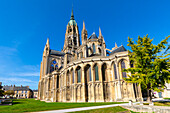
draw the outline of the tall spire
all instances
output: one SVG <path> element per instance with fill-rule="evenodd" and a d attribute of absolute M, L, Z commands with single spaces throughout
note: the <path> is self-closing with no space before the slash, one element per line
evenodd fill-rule
<path fill-rule="evenodd" d="M 70 20 L 74 20 L 73 8 L 72 6 L 71 18 Z"/>
<path fill-rule="evenodd" d="M 85 24 L 83 20 L 83 31 L 85 28 Z"/>
<path fill-rule="evenodd" d="M 115 47 L 117 47 L 116 41 L 115 43 Z"/>
<path fill-rule="evenodd" d="M 101 30 L 99 26 L 99 37 L 102 36 Z"/>
<path fill-rule="evenodd" d="M 49 48 L 50 46 L 49 42 L 49 38 L 47 38 L 46 46 Z"/>

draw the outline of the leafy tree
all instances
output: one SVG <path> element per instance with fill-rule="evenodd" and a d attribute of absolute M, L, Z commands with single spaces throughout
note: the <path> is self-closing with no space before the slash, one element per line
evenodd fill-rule
<path fill-rule="evenodd" d="M 2 86 L 0 84 L 0 96 L 4 96 L 4 91 L 2 90 Z"/>
<path fill-rule="evenodd" d="M 170 36 L 167 37 L 163 40 L 157 45 L 155 45 L 152 43 L 153 39 L 150 39 L 147 34 L 146 36 L 143 37 L 143 38 L 139 36 L 137 42 L 136 40 L 136 44 L 131 40 L 133 39 L 128 37 L 128 46 L 130 46 L 132 51 L 133 52 L 129 51 L 129 56 L 131 63 L 135 66 L 127 69 L 124 69 L 125 72 L 129 72 L 131 73 L 131 77 L 130 75 L 127 76 L 129 77 L 124 79 L 128 82 L 134 83 L 138 83 L 143 86 L 141 87 L 147 90 L 147 100 L 148 102 L 152 101 L 151 90 L 158 91 L 158 92 L 165 88 L 165 83 L 168 83 L 170 80 L 170 58 L 169 56 L 170 54 L 166 54 L 166 52 L 165 52 L 162 54 L 161 54 L 166 47 L 165 44 L 167 44 L 167 41 Z"/>
<path fill-rule="evenodd" d="M 4 96 L 4 91 L 0 89 L 0 96 Z"/>
<path fill-rule="evenodd" d="M 14 95 L 14 91 L 13 90 L 9 90 L 5 92 L 5 94 L 11 96 L 9 95 Z"/>

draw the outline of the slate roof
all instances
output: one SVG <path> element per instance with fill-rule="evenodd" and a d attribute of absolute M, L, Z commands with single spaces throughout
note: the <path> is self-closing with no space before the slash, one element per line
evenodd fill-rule
<path fill-rule="evenodd" d="M 127 51 L 122 44 L 121 46 L 113 50 L 110 54 L 111 55 L 115 53 L 120 52 Z"/>
<path fill-rule="evenodd" d="M 88 38 L 91 39 L 98 39 L 95 33 L 94 33 Z"/>
<path fill-rule="evenodd" d="M 3 90 L 8 91 L 9 90 L 13 90 L 13 86 L 3 86 Z"/>
<path fill-rule="evenodd" d="M 54 50 L 50 50 L 50 55 L 51 55 L 64 56 L 66 54 L 63 52 Z"/>
<path fill-rule="evenodd" d="M 23 91 L 27 90 L 26 91 L 30 90 L 28 87 L 24 86 L 20 87 L 14 87 L 14 89 L 12 90 L 16 91 L 19 90 L 17 91 L 25 90 Z"/>

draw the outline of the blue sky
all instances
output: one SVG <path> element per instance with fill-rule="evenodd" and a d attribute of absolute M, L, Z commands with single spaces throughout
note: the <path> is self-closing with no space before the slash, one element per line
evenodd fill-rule
<path fill-rule="evenodd" d="M 40 63 L 42 59 L 42 55 L 45 44 L 48 36 L 50 40 L 50 45 L 51 49 L 59 50 L 63 47 L 65 35 L 66 27 L 71 15 L 72 3 L 74 6 L 74 13 L 75 19 L 79 27 L 79 31 L 81 34 L 83 19 L 85 22 L 89 37 L 94 31 L 98 36 L 98 30 L 100 25 L 108 50 L 112 48 L 116 42 L 119 47 L 122 43 L 128 50 L 127 44 L 127 40 L 128 36 L 136 40 L 139 35 L 143 37 L 144 35 L 149 34 L 149 37 L 154 38 L 153 44 L 156 44 L 170 34 L 170 6 L 169 8 L 170 1 L 162 0 L 163 1 L 157 0 L 107 0 L 103 1 L 99 0 L 43 0 L 0 0 L 0 81 L 2 81 L 4 85 L 29 85 L 33 89 L 37 89 L 38 85 L 39 77 L 39 73 Z"/>

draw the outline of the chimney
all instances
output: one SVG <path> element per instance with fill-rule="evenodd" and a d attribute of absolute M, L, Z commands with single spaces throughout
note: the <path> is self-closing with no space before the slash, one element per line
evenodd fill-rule
<path fill-rule="evenodd" d="M 12 86 L 15 87 L 15 84 Z"/>
<path fill-rule="evenodd" d="M 22 88 L 22 85 L 21 86 Z"/>

